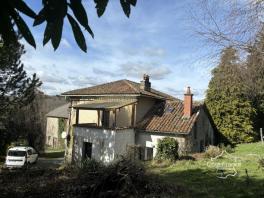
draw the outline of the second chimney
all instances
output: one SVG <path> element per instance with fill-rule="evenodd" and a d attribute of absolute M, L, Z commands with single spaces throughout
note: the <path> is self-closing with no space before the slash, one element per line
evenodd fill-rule
<path fill-rule="evenodd" d="M 140 81 L 140 89 L 147 91 L 150 91 L 151 89 L 151 84 L 149 80 L 149 76 L 145 74 L 143 75 L 143 79 L 144 80 Z"/>
<path fill-rule="evenodd" d="M 184 95 L 184 118 L 190 118 L 192 114 L 192 105 L 193 107 L 192 102 L 193 104 L 192 100 L 193 94 L 192 95 L 190 87 L 187 87 L 187 89 Z"/>

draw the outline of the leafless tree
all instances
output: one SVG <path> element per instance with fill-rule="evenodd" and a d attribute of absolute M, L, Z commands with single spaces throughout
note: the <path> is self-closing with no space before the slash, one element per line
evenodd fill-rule
<path fill-rule="evenodd" d="M 238 49 L 247 50 L 251 46 L 255 39 L 257 34 L 261 29 L 263 25 L 264 19 L 264 0 L 200 0 L 193 5 L 190 13 L 195 25 L 195 32 L 203 39 L 213 45 L 221 48 L 225 47 L 232 46 Z"/>

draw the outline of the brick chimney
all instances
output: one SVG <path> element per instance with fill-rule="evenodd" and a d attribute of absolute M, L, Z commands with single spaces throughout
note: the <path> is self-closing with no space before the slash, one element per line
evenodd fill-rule
<path fill-rule="evenodd" d="M 143 79 L 144 80 L 140 81 L 140 89 L 147 91 L 150 91 L 151 89 L 151 84 L 149 80 L 149 75 L 145 74 L 143 75 Z"/>
<path fill-rule="evenodd" d="M 184 95 L 184 118 L 190 118 L 192 114 L 192 105 L 193 107 L 192 103 L 193 93 L 192 95 L 190 87 L 187 87 L 187 89 Z"/>

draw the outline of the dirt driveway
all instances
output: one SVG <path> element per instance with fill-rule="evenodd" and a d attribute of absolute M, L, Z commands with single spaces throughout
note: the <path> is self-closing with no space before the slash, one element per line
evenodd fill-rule
<path fill-rule="evenodd" d="M 42 169 L 54 169 L 58 168 L 63 164 L 64 160 L 64 158 L 46 158 L 40 157 L 37 162 L 34 166 L 35 166 Z"/>
<path fill-rule="evenodd" d="M 51 158 L 39 157 L 37 163 L 35 164 L 30 165 L 29 168 L 32 169 L 42 169 L 46 170 L 50 169 L 54 169 L 54 170 L 58 168 L 64 163 L 64 159 L 63 157 L 57 158 Z M 1 163 L 0 166 L 0 174 L 3 171 L 9 171 L 5 169 L 2 169 L 2 168 L 4 164 L 5 163 Z M 16 171 L 16 170 L 20 171 L 20 169 L 14 169 L 11 171 Z"/>

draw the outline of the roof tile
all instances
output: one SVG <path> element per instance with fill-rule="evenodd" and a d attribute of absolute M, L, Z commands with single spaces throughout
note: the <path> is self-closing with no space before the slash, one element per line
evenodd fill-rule
<path fill-rule="evenodd" d="M 116 81 L 103 84 L 85 88 L 79 89 L 74 90 L 62 93 L 62 95 L 68 96 L 75 95 L 100 95 L 121 94 L 135 94 L 144 95 L 157 98 L 166 99 L 175 99 L 174 97 L 151 88 L 151 90 L 147 91 L 140 89 L 140 84 L 129 80 L 120 80 Z"/>
<path fill-rule="evenodd" d="M 183 102 L 178 100 L 168 101 L 169 100 L 166 101 L 158 104 L 153 107 L 147 114 L 143 119 L 143 120 L 138 123 L 137 124 L 137 128 L 141 130 L 155 132 L 177 133 L 189 133 L 198 116 L 199 106 L 194 107 L 192 116 L 189 118 L 184 118 L 183 115 Z"/>

